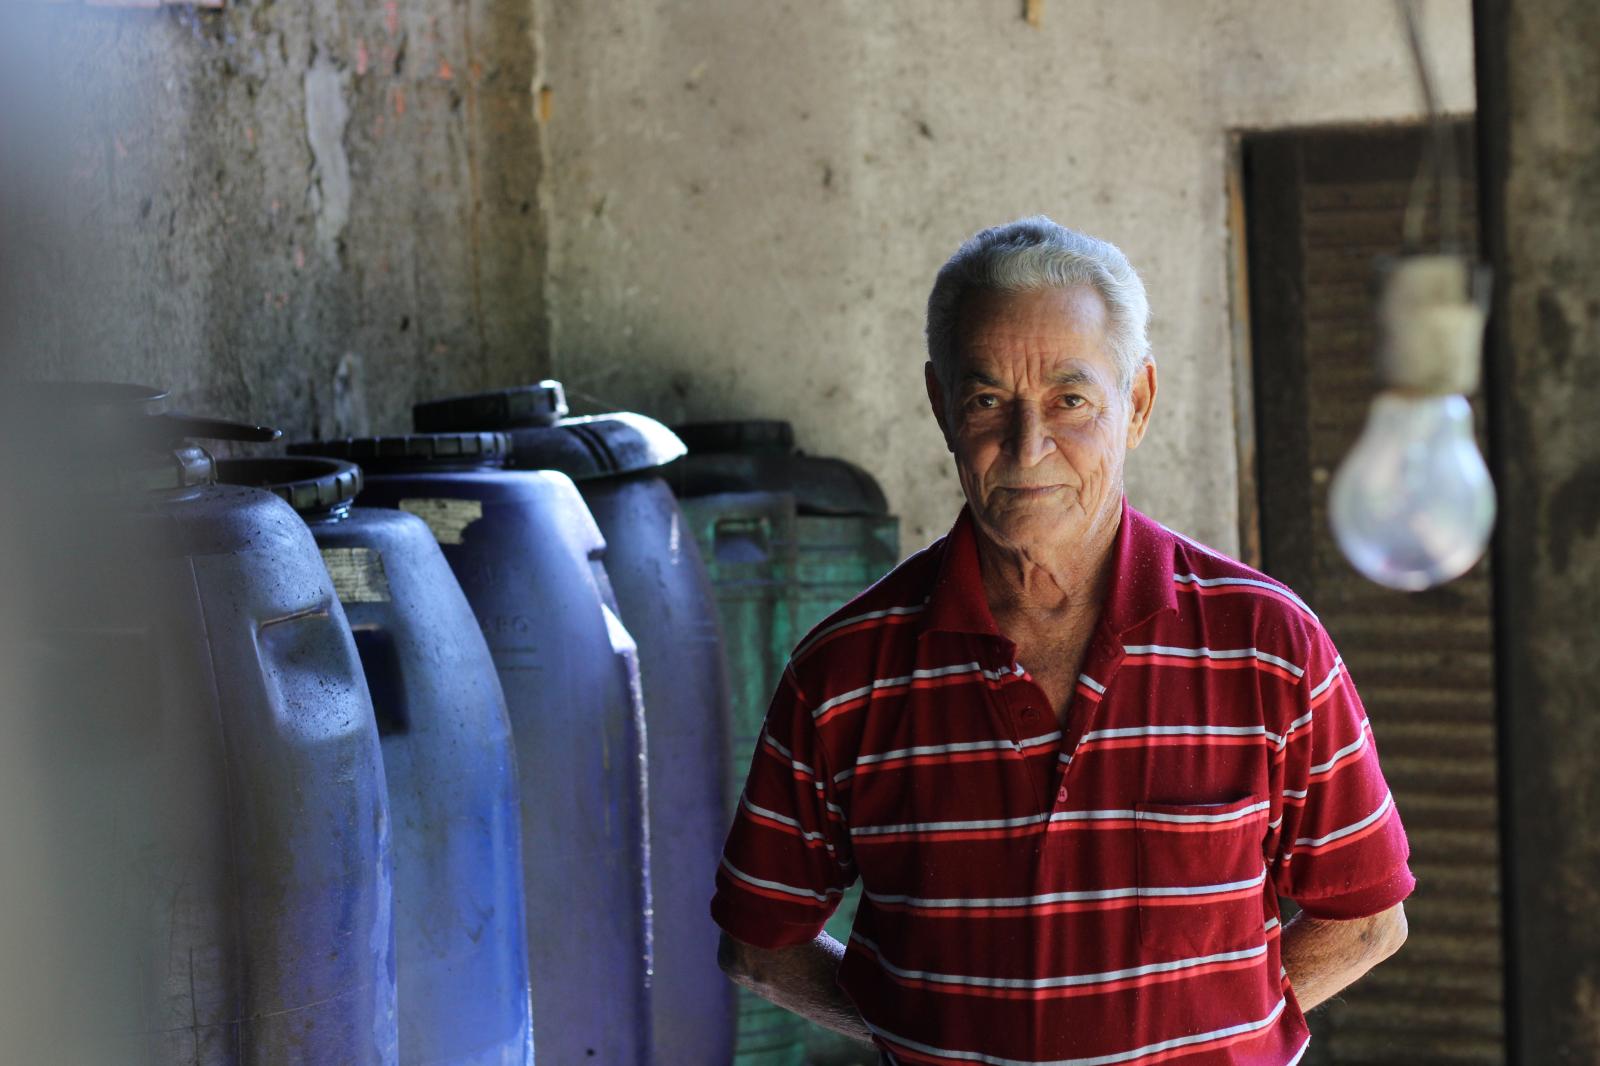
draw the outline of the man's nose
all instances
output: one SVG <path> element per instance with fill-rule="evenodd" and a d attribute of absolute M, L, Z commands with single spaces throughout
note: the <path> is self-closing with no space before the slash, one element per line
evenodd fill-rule
<path fill-rule="evenodd" d="M 1020 403 L 1015 406 L 1011 426 L 1011 451 L 1018 462 L 1025 467 L 1035 465 L 1056 449 L 1055 442 L 1041 413 L 1035 404 Z"/>

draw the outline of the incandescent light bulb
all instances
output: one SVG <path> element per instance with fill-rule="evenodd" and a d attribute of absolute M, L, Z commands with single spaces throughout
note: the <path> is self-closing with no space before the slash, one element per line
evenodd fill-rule
<path fill-rule="evenodd" d="M 1421 590 L 1453 579 L 1468 571 L 1485 552 L 1495 516 L 1495 494 L 1491 479 L 1474 440 L 1471 407 L 1461 395 L 1411 395 L 1387 391 L 1376 396 L 1363 434 L 1338 469 L 1331 486 L 1330 517 L 1340 548 L 1357 570 L 1378 584 L 1404 590 Z"/>
<path fill-rule="evenodd" d="M 1402 258 L 1387 268 L 1379 311 L 1381 334 L 1378 365 L 1384 388 L 1375 399 L 1364 431 L 1337 471 L 1331 487 L 1329 517 L 1340 548 L 1357 570 L 1376 583 L 1402 590 L 1419 591 L 1461 576 L 1484 555 L 1495 519 L 1495 491 L 1473 435 L 1472 412 L 1465 396 L 1476 390 L 1485 317 L 1481 298 L 1488 275 L 1457 256 L 1430 255 Z"/>

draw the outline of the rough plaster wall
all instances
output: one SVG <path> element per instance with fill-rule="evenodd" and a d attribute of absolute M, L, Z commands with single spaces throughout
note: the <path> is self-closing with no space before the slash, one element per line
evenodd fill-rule
<path fill-rule="evenodd" d="M 225 10 L 112 10 L 63 5 L 11 5 L 0 16 L 8 88 L 0 119 L 10 143 L 27 146 L 0 162 L 0 344 L 20 373 L 139 381 L 169 386 L 193 410 L 271 421 L 294 435 L 403 430 L 415 398 L 537 376 L 544 370 L 543 235 L 537 192 L 539 149 L 533 99 L 533 12 L 530 0 L 452 0 L 440 3 L 351 0 L 279 5 L 271 0 L 228 0 Z"/>
<path fill-rule="evenodd" d="M 1600 773 L 1600 719 L 1595 713 L 1600 664 L 1594 653 L 1596 593 L 1600 593 L 1600 441 L 1594 426 L 1600 407 L 1600 105 L 1600 9 L 1590 0 L 1492 0 L 1484 4 L 1486 71 L 1496 91 L 1485 115 L 1490 137 L 1490 236 L 1502 275 L 1496 318 L 1491 320 L 1498 350 L 1491 362 L 1496 470 L 1501 512 L 1496 549 L 1503 795 L 1509 870 L 1507 880 L 1513 1061 L 1573 1065 L 1600 1062 L 1600 885 Z"/>
<path fill-rule="evenodd" d="M 579 404 L 634 407 L 668 419 L 779 417 L 793 419 L 803 447 L 856 460 L 879 476 L 904 524 L 906 551 L 945 531 L 959 504 L 959 490 L 921 392 L 922 309 L 934 271 L 964 237 L 985 225 L 1036 210 L 1121 244 L 1142 271 L 1151 294 L 1162 389 L 1153 431 L 1130 464 L 1130 494 L 1139 507 L 1227 551 L 1238 545 L 1225 186 L 1229 128 L 1392 119 L 1416 114 L 1416 91 L 1390 0 L 1129 0 L 1050 0 L 1037 30 L 1011 0 L 933 6 L 919 0 L 598 4 L 545 0 L 553 113 L 548 129 L 553 365 Z M 1451 110 L 1473 106 L 1469 0 L 1432 0 L 1423 11 Z"/>

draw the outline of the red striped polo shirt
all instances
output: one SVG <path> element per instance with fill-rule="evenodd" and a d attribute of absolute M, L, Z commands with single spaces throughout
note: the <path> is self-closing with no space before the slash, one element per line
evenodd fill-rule
<path fill-rule="evenodd" d="M 983 592 L 971 516 L 818 626 L 794 652 L 769 712 L 718 873 L 712 915 L 733 938 L 769 950 L 811 940 L 858 876 L 865 891 L 838 977 L 890 1063 L 1284 1065 L 1303 1056 L 1309 1033 L 1279 960 L 1280 892 L 1315 917 L 1350 919 L 1375 914 L 1404 899 L 1414 886 L 1404 831 L 1380 770 L 1370 724 L 1336 650 L 1311 610 L 1284 585 L 1168 530 L 1123 503 L 1110 589 L 1063 727 L 992 617 Z"/>

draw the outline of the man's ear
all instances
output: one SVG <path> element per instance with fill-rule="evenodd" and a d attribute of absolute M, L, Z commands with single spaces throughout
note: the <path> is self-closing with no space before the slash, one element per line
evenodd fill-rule
<path fill-rule="evenodd" d="M 1153 357 L 1141 367 L 1134 378 L 1130 399 L 1132 409 L 1128 432 L 1127 446 L 1131 451 L 1141 442 L 1148 428 L 1157 393 L 1157 370 Z"/>
<path fill-rule="evenodd" d="M 946 444 L 948 451 L 954 452 L 951 434 L 946 415 L 946 399 L 943 386 L 939 379 L 933 363 L 929 360 L 925 365 L 925 384 L 929 402 Z"/>

